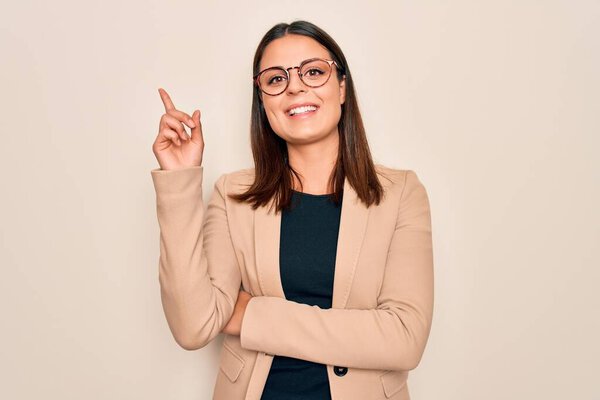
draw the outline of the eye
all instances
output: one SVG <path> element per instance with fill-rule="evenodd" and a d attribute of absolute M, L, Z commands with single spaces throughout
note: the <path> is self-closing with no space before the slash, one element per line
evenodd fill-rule
<path fill-rule="evenodd" d="M 282 82 L 280 81 L 284 79 L 282 76 L 276 76 L 269 79 L 268 83 L 270 84 Z"/>
<path fill-rule="evenodd" d="M 286 81 L 287 80 L 287 76 L 285 74 L 281 73 L 276 73 L 269 76 L 265 76 L 265 80 L 267 85 L 279 85 Z"/>
<path fill-rule="evenodd" d="M 315 76 L 322 75 L 324 72 L 319 69 L 315 68 L 312 68 L 306 72 L 306 75 L 311 76 Z"/>

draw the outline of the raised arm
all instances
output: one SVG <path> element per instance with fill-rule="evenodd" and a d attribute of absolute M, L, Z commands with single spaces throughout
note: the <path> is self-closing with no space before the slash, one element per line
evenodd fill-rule
<path fill-rule="evenodd" d="M 396 225 L 387 259 L 383 284 L 378 297 L 377 309 L 324 309 L 275 297 L 258 296 L 250 299 L 243 318 L 240 336 L 242 347 L 258 351 L 332 365 L 367 369 L 408 370 L 416 368 L 423 354 L 430 330 L 433 310 L 433 262 L 430 209 L 427 193 L 414 171 L 408 170 L 405 176 L 405 183 L 399 206 Z"/>
<path fill-rule="evenodd" d="M 156 169 L 151 171 L 156 194 L 157 215 L 160 228 L 160 244 L 159 277 L 162 304 L 169 327 L 177 343 L 186 350 L 193 350 L 202 348 L 218 335 L 231 317 L 239 292 L 241 277 L 230 236 L 226 210 L 225 193 L 226 174 L 220 176 L 216 182 L 205 213 L 202 193 L 203 166 L 196 166 L 173 170 Z"/>

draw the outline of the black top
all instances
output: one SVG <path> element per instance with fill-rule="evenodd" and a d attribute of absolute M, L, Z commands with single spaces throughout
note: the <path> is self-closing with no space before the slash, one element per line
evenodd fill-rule
<path fill-rule="evenodd" d="M 287 300 L 317 306 L 323 309 L 331 308 L 336 253 L 341 211 L 341 206 L 336 206 L 327 194 L 317 195 L 293 191 L 294 208 L 283 210 L 281 220 L 280 245 L 280 274 L 283 288 Z M 261 400 L 320 400 L 331 399 L 328 376 L 325 364 L 316 363 L 305 360 L 275 355 L 262 395 Z"/>

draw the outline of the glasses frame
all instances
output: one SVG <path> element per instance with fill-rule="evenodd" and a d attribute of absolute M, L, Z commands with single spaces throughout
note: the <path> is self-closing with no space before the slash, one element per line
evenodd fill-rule
<path fill-rule="evenodd" d="M 329 80 L 333 71 L 332 64 L 334 64 L 339 71 L 341 69 L 335 60 L 331 60 L 325 59 L 319 57 L 315 57 L 302 61 L 300 65 L 292 67 L 287 68 L 287 69 L 282 66 L 275 66 L 267 68 L 261 71 L 252 77 L 254 84 L 265 94 L 271 96 L 276 96 L 286 91 L 289 85 L 290 81 L 290 69 L 297 69 L 298 76 L 303 84 L 309 87 L 313 88 L 317 88 L 322 86 L 326 84 Z M 317 60 L 324 61 L 328 63 L 330 68 L 328 77 L 323 83 L 317 86 L 313 86 L 306 83 L 303 79 L 303 75 L 300 71 L 303 66 L 307 63 Z M 262 88 L 260 84 L 260 76 L 265 72 L 274 69 L 278 69 L 283 70 L 286 74 L 287 80 L 286 85 L 280 93 L 274 94 L 266 93 Z"/>

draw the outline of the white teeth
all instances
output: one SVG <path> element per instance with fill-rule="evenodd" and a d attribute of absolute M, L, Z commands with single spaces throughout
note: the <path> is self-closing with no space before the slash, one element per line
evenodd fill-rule
<path fill-rule="evenodd" d="M 290 110 L 288 114 L 291 116 L 292 115 L 298 114 L 310 111 L 313 111 L 317 109 L 317 107 L 313 106 L 304 106 L 302 107 L 298 107 L 291 110 Z"/>

